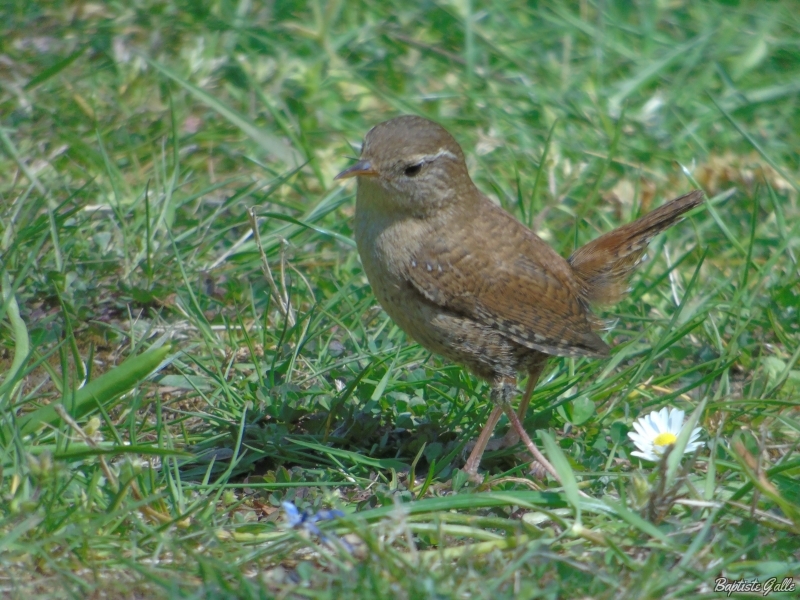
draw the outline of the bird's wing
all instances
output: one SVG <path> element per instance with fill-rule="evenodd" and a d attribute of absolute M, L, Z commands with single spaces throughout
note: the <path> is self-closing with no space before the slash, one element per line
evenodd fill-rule
<path fill-rule="evenodd" d="M 475 238 L 468 234 L 461 238 L 472 243 L 454 244 L 451 237 L 446 245 L 442 240 L 432 239 L 415 252 L 407 268 L 408 281 L 429 301 L 494 328 L 519 344 L 551 355 L 570 356 L 607 356 L 608 347 L 593 329 L 590 310 L 579 298 L 579 288 L 569 280 L 567 263 L 544 242 L 528 230 L 521 231 L 519 222 L 513 221 L 516 236 L 491 238 L 492 252 L 474 245 Z M 542 253 L 551 260 L 542 261 Z M 501 261 L 497 260 L 498 253 L 505 258 Z M 553 267 L 544 266 L 543 262 L 550 262 Z"/>

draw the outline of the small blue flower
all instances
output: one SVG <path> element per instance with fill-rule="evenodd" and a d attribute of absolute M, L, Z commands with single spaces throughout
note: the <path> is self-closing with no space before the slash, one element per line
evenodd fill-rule
<path fill-rule="evenodd" d="M 287 515 L 287 520 L 290 526 L 295 529 L 304 529 L 310 533 L 317 536 L 323 541 L 330 541 L 330 538 L 320 530 L 315 523 L 323 521 L 331 520 L 345 516 L 343 512 L 335 509 L 329 510 L 323 509 L 314 514 L 307 511 L 300 512 L 296 506 L 291 502 L 285 501 L 281 503 Z M 333 536 L 348 552 L 352 553 L 352 546 L 343 539 Z"/>
<path fill-rule="evenodd" d="M 282 505 L 287 515 L 289 525 L 293 528 L 303 523 L 306 513 L 301 514 L 293 503 L 287 501 L 283 501 Z"/>

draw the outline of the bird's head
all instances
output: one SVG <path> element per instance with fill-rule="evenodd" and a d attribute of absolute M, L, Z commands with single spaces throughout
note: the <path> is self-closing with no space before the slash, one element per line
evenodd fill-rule
<path fill-rule="evenodd" d="M 377 125 L 367 133 L 359 160 L 353 165 L 336 176 L 336 180 L 356 177 L 359 185 L 359 199 L 376 197 L 396 210 L 417 212 L 435 209 L 469 195 L 464 188 L 474 186 L 468 174 L 463 152 L 454 138 L 440 125 L 422 117 L 406 115 L 395 118 Z"/>

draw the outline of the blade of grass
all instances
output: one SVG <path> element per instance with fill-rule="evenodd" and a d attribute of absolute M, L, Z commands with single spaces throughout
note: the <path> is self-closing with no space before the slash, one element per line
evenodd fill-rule
<path fill-rule="evenodd" d="M 131 389 L 155 370 L 166 358 L 172 349 L 168 343 L 163 346 L 152 348 L 139 355 L 128 358 L 118 366 L 105 373 L 71 394 L 72 417 L 76 419 L 82 418 L 99 403 L 107 407 L 117 398 Z M 53 405 L 48 405 L 26 414 L 17 420 L 16 427 L 22 436 L 32 433 L 42 426 L 55 424 L 59 418 Z M 7 424 L 3 429 L 4 438 L 8 439 L 12 433 Z"/>

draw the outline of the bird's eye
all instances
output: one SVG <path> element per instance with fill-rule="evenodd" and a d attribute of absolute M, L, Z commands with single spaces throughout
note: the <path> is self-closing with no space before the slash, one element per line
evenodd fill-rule
<path fill-rule="evenodd" d="M 417 175 L 422 170 L 423 163 L 417 163 L 419 164 L 410 165 L 404 169 L 404 175 L 409 177 L 413 177 Z"/>

